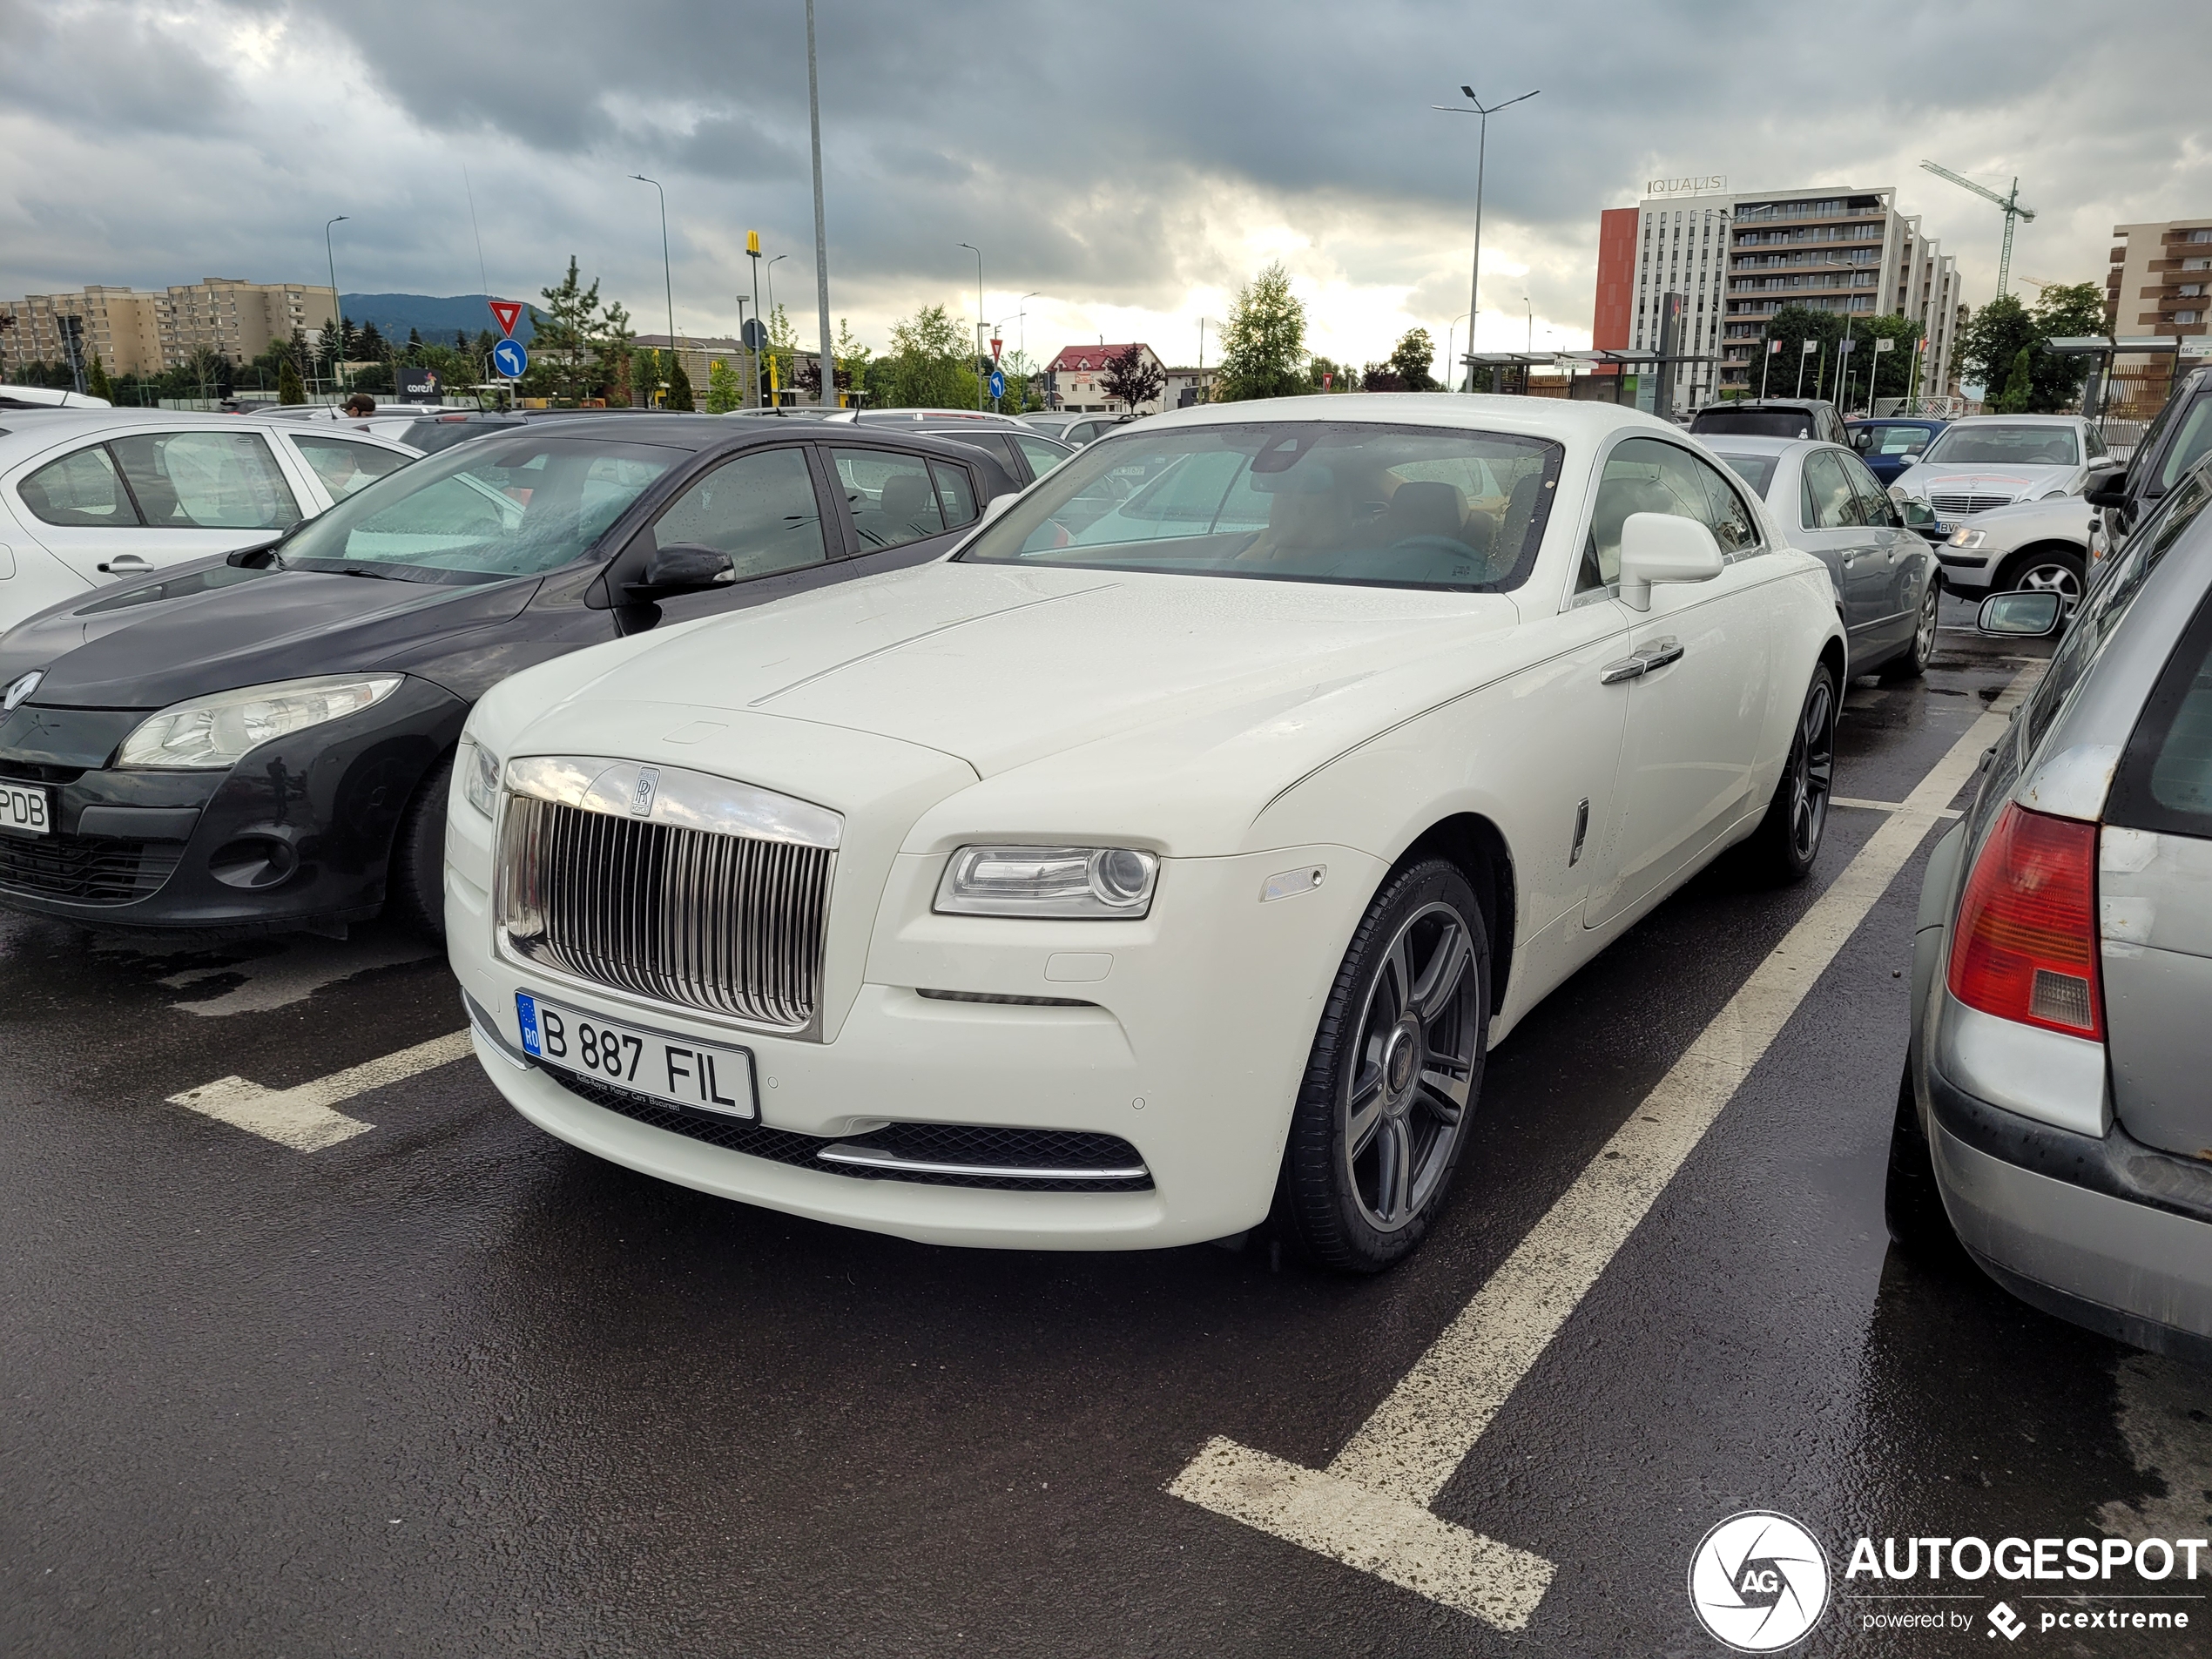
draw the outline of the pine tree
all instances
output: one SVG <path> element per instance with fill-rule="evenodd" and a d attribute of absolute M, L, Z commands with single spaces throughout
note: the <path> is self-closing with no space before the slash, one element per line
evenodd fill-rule
<path fill-rule="evenodd" d="M 696 408 L 691 384 L 678 354 L 671 349 L 669 353 L 668 391 L 664 407 L 671 411 L 693 412 Z"/>
<path fill-rule="evenodd" d="M 112 402 L 115 395 L 113 386 L 103 365 L 98 354 L 95 352 L 91 356 L 87 376 L 87 390 L 90 395 Z"/>
<path fill-rule="evenodd" d="M 2015 354 L 2003 390 L 1993 404 L 1992 413 L 2017 414 L 2027 412 L 2033 394 L 2033 347 L 2023 345 Z"/>
<path fill-rule="evenodd" d="M 306 391 L 297 366 L 293 357 L 288 354 L 282 361 L 279 375 L 279 400 L 280 404 L 289 406 L 304 404 L 307 401 Z"/>
<path fill-rule="evenodd" d="M 710 363 L 708 388 L 705 410 L 711 414 L 724 414 L 738 408 L 742 403 L 742 394 L 735 372 L 725 359 L 716 358 Z"/>

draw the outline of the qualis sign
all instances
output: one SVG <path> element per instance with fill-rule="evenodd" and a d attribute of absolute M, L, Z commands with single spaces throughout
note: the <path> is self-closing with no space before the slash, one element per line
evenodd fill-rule
<path fill-rule="evenodd" d="M 1648 198 L 1725 192 L 1729 181 L 1724 174 L 1675 178 L 1663 178 L 1646 180 L 1643 192 Z"/>

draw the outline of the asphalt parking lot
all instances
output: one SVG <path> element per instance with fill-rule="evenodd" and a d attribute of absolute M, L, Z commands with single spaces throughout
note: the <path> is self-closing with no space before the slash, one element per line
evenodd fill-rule
<path fill-rule="evenodd" d="M 1773 953 L 2043 649 L 1998 648 L 1953 604 L 1925 686 L 1853 685 L 1838 750 L 1838 808 L 1813 881 L 1778 894 L 1710 871 L 1553 997 L 1493 1056 L 1483 1116 L 1443 1225 L 1406 1269 L 1361 1282 L 1278 1263 L 1264 1243 L 1128 1256 L 965 1253 L 830 1229 L 658 1184 L 556 1143 L 508 1110 L 460 1047 L 457 992 L 439 959 L 397 932 L 199 947 L 148 944 L 16 919 L 0 925 L 0 1648 L 32 1654 L 1413 1654 L 1713 1652 L 1683 1592 L 1691 1548 L 1715 1521 L 1746 1507 L 1783 1510 L 1825 1535 L 2202 1532 L 2212 1517 L 2212 1393 L 2199 1377 L 2027 1309 L 1962 1264 L 1919 1264 L 1889 1248 L 1880 1194 L 1905 1030 L 1912 917 L 1936 820 L 1833 949 L 1625 1236 L 1592 1245 L 1555 1207 L 1587 1184 Z M 1460 1611 L 1197 1501 L 1185 1472 L 1218 1440 L 1310 1472 L 1339 1460 L 1469 1304 L 1503 1284 L 1541 1227 L 1587 1271 L 1548 1281 L 1551 1315 L 1464 1438 L 1408 1406 L 1440 1474 L 1428 1511 L 1549 1568 L 1518 1629 Z M 292 1144 L 236 1124 L 282 1094 L 357 1126 Z M 1804 1651 L 1938 1651 L 1831 1616 Z"/>

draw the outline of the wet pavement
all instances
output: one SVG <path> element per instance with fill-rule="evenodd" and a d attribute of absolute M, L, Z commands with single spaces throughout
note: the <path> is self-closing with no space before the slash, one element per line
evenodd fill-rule
<path fill-rule="evenodd" d="M 1373 1282 L 1278 1264 L 1264 1244 L 1124 1256 L 968 1253 L 839 1231 L 664 1186 L 565 1147 L 513 1115 L 466 1058 L 345 1101 L 366 1131 L 307 1154 L 168 1103 L 223 1077 L 285 1089 L 456 1031 L 457 994 L 441 961 L 399 933 L 209 946 L 148 945 L 19 919 L 0 923 L 0 1647 L 13 1654 L 1716 1654 L 1683 1590 L 1698 1539 L 1737 1510 L 1777 1509 L 1826 1540 L 1837 1573 L 1855 1535 L 2206 1535 L 2212 1521 L 2212 1390 L 2202 1377 L 2034 1312 L 1959 1262 L 1920 1263 L 1890 1248 L 1880 1217 L 1884 1160 L 1905 1044 L 1912 921 L 1931 832 L 1435 1498 L 1437 1516 L 1548 1560 L 1556 1570 L 1526 1629 L 1507 1632 L 1170 1495 L 1164 1488 L 1214 1436 L 1322 1469 L 1883 822 L 1881 811 L 1838 807 L 1812 881 L 1779 893 L 1710 871 L 1552 997 L 1493 1055 L 1480 1123 L 1445 1218 L 1412 1264 Z M 1853 685 L 1839 738 L 1838 795 L 1899 802 L 2022 667 L 1947 603 L 1939 663 L 1925 685 Z M 1798 1652 L 1992 1652 L 1990 1632 L 1869 1634 L 1844 1600 Z M 2040 1652 L 2188 1652 L 2182 1641 L 2033 1633 Z"/>

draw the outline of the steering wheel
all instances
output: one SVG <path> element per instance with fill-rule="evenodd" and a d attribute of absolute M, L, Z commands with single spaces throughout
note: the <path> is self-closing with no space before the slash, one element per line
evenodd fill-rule
<path fill-rule="evenodd" d="M 1437 534 L 1426 534 L 1403 538 L 1375 554 L 1347 557 L 1332 573 L 1385 579 L 1414 579 L 1457 584 L 1480 582 L 1487 578 L 1487 561 L 1475 550 L 1458 539 Z"/>

